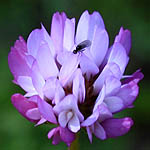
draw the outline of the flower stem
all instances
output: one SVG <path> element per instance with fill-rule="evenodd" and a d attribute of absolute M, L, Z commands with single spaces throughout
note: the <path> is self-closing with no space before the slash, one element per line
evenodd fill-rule
<path fill-rule="evenodd" d="M 79 133 L 78 135 L 77 133 L 76 138 L 68 149 L 69 150 L 79 150 Z"/>

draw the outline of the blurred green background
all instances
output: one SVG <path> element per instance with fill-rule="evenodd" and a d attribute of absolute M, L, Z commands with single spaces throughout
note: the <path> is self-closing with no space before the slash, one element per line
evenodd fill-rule
<path fill-rule="evenodd" d="M 85 150 L 150 150 L 150 77 L 149 79 L 150 60 L 150 0 L 144 0 L 88 0 L 84 1 L 78 0 L 9 0 L 1 0 L 0 3 L 0 150 L 65 150 L 68 148 L 62 143 L 57 146 L 53 146 L 50 140 L 47 139 L 47 133 L 51 127 L 44 125 L 35 128 L 33 124 L 24 119 L 14 108 L 11 103 L 10 98 L 13 93 L 23 92 L 22 90 L 11 82 L 13 78 L 9 70 L 7 62 L 7 58 L 10 48 L 14 43 L 20 34 L 26 39 L 32 30 L 40 27 L 41 21 L 49 32 L 50 30 L 51 19 L 53 13 L 57 11 L 65 11 L 70 18 L 74 17 L 78 20 L 82 12 L 87 9 L 91 12 L 96 10 L 100 12 L 104 20 L 110 39 L 110 45 L 112 43 L 121 26 L 132 31 L 132 47 L 130 55 L 130 62 L 126 71 L 128 75 L 132 73 L 140 67 L 145 76 L 143 81 L 140 84 L 140 94 L 135 103 L 135 107 L 130 110 L 126 110 L 119 116 L 129 116 L 134 118 L 134 125 L 129 133 L 124 136 L 114 139 L 110 139 L 105 141 L 101 141 L 95 138 L 92 145 L 89 142 L 87 136 L 83 131 L 80 135 L 79 144 L 80 149 Z"/>

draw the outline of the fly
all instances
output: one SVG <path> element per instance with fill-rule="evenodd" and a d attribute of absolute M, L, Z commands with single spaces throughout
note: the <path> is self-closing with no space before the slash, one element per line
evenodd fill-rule
<path fill-rule="evenodd" d="M 74 52 L 72 53 L 77 54 L 77 52 L 81 52 L 85 50 L 85 48 L 90 47 L 91 46 L 91 42 L 92 41 L 86 40 L 82 42 L 77 45 L 75 50 L 72 51 Z"/>

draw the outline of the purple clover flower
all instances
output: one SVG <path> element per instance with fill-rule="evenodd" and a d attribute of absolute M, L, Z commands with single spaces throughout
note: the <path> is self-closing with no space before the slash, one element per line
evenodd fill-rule
<path fill-rule="evenodd" d="M 65 142 L 68 146 L 75 140 L 75 134 L 82 128 L 86 128 L 90 142 L 92 142 L 92 134 L 102 140 L 119 136 L 126 134 L 130 129 L 133 124 L 132 119 L 128 117 L 122 118 L 115 118 L 113 115 L 127 108 L 132 108 L 135 100 L 139 92 L 138 82 L 143 78 L 143 74 L 138 70 L 131 75 L 124 75 L 124 72 L 129 60 L 129 54 L 131 46 L 131 34 L 129 30 L 125 30 L 121 27 L 119 34 L 116 37 L 113 45 L 109 47 L 109 38 L 102 18 L 98 12 L 93 12 L 93 14 L 89 14 L 87 10 L 81 15 L 75 35 L 75 19 L 68 19 L 65 13 L 55 13 L 52 19 L 51 34 L 49 35 L 43 25 L 41 25 L 41 29 L 34 29 L 28 37 L 27 44 L 21 36 L 19 38 L 11 49 L 8 58 L 9 67 L 14 77 L 13 82 L 21 87 L 26 92 L 24 96 L 20 94 L 14 94 L 11 98 L 12 103 L 17 110 L 27 119 L 37 125 L 45 123 L 51 123 L 57 125 L 48 134 L 48 138 L 53 138 L 53 144 L 57 144 L 61 141 Z M 72 52 L 76 49 L 77 45 L 85 40 L 89 40 L 92 44 L 87 47 L 85 46 L 84 50 L 75 54 Z"/>

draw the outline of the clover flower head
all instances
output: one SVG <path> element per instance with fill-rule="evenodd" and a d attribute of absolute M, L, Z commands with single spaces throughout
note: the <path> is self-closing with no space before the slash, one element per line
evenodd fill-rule
<path fill-rule="evenodd" d="M 14 94 L 11 98 L 12 103 L 17 110 L 27 119 L 37 125 L 45 123 L 54 124 L 57 126 L 48 132 L 48 138 L 53 138 L 52 144 L 58 144 L 61 140 L 69 146 L 75 139 L 75 135 L 82 128 L 86 129 L 90 142 L 92 142 L 92 136 L 93 134 L 98 138 L 102 140 L 119 136 L 126 134 L 134 123 L 130 117 L 120 118 L 115 118 L 114 115 L 119 112 L 127 108 L 132 108 L 135 100 L 139 92 L 138 82 L 143 78 L 143 74 L 138 70 L 131 75 L 124 75 L 125 69 L 129 60 L 129 54 L 131 46 L 131 34 L 129 30 L 124 30 L 122 26 L 114 41 L 113 45 L 109 46 L 109 38 L 102 18 L 98 12 L 94 12 L 90 14 L 86 10 L 80 17 L 75 33 L 75 18 L 71 19 L 67 18 L 66 14 L 57 12 L 53 15 L 50 35 L 46 30 L 42 24 L 40 29 L 36 29 L 31 32 L 26 43 L 24 39 L 20 36 L 11 49 L 8 58 L 9 67 L 14 77 L 13 82 L 21 87 L 25 91 L 25 95 L 18 94 Z"/>

